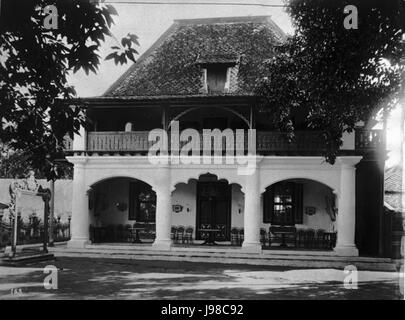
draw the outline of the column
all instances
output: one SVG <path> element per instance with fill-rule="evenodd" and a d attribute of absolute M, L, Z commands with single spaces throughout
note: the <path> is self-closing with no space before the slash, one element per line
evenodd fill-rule
<path fill-rule="evenodd" d="M 87 133 L 84 127 L 82 126 L 80 126 L 79 133 L 75 133 L 73 137 L 73 150 L 76 151 L 84 151 L 86 150 L 87 140 Z"/>
<path fill-rule="evenodd" d="M 159 182 L 158 185 L 154 188 L 156 193 L 156 237 L 152 247 L 157 250 L 170 250 L 172 242 L 170 237 L 171 227 L 171 216 L 172 212 L 171 205 L 170 174 L 170 169 L 167 167 L 158 169 Z"/>
<path fill-rule="evenodd" d="M 244 211 L 244 241 L 241 248 L 245 251 L 260 253 L 262 248 L 260 241 L 260 225 L 261 217 L 260 202 L 261 194 L 260 194 L 258 169 L 256 168 L 253 174 L 246 176 L 245 194 Z"/>
<path fill-rule="evenodd" d="M 85 159 L 75 162 L 74 166 L 73 187 L 72 207 L 71 228 L 71 239 L 68 243 L 68 248 L 84 248 L 86 244 L 90 244 L 89 237 L 89 221 L 88 198 L 85 181 Z"/>
<path fill-rule="evenodd" d="M 358 256 L 358 250 L 355 244 L 355 169 L 354 164 L 342 162 L 341 167 L 340 190 L 338 197 L 337 231 L 337 241 L 335 249 L 334 249 L 337 254 L 343 256 Z"/>

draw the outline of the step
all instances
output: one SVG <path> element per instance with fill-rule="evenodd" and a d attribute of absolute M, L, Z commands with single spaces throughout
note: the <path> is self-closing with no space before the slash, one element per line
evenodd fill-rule
<path fill-rule="evenodd" d="M 216 252 L 195 252 L 173 251 L 139 250 L 125 250 L 105 249 L 101 250 L 92 248 L 80 249 L 56 248 L 51 250 L 56 256 L 73 257 L 104 258 L 120 259 L 139 260 L 156 260 L 175 261 L 198 262 L 233 264 L 241 264 L 284 267 L 305 268 L 335 268 L 342 269 L 348 265 L 355 265 L 358 269 L 365 270 L 396 271 L 396 264 L 386 261 L 386 259 L 374 258 L 355 257 L 307 256 L 283 255 L 268 255 L 247 253 L 223 254 Z"/>

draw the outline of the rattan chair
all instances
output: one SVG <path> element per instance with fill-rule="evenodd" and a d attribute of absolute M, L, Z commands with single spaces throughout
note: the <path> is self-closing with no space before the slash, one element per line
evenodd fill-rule
<path fill-rule="evenodd" d="M 265 246 L 267 242 L 267 233 L 265 228 L 261 228 L 260 231 L 260 240 L 263 246 Z"/>
<path fill-rule="evenodd" d="M 176 237 L 176 241 L 179 243 L 184 243 L 185 232 L 185 228 L 184 226 L 180 226 L 177 228 Z"/>
<path fill-rule="evenodd" d="M 239 232 L 238 228 L 235 227 L 231 229 L 231 245 L 235 246 L 239 245 Z"/>
<path fill-rule="evenodd" d="M 244 240 L 244 228 L 240 228 L 239 231 L 239 245 L 242 245 Z"/>
<path fill-rule="evenodd" d="M 176 240 L 177 226 L 172 226 L 171 229 L 171 235 L 170 233 L 171 241 L 172 239 L 175 243 Z"/>
<path fill-rule="evenodd" d="M 325 246 L 325 230 L 323 229 L 318 229 L 316 232 L 315 243 L 316 241 L 316 247 L 319 248 L 324 248 Z"/>
<path fill-rule="evenodd" d="M 194 231 L 193 227 L 189 226 L 188 226 L 185 231 L 184 240 L 183 238 L 183 243 L 189 243 L 187 244 L 193 243 L 193 229 Z"/>

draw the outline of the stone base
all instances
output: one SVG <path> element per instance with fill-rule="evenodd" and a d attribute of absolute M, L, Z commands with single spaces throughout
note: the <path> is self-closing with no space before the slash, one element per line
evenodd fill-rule
<path fill-rule="evenodd" d="M 245 252 L 254 253 L 261 253 L 262 251 L 262 244 L 260 243 L 251 243 L 243 242 L 241 250 Z"/>
<path fill-rule="evenodd" d="M 334 250 L 338 256 L 359 256 L 359 252 L 355 245 L 351 246 L 336 246 L 334 249 Z"/>
<path fill-rule="evenodd" d="M 91 244 L 91 241 L 88 239 L 71 239 L 71 240 L 67 242 L 67 247 L 70 248 L 85 248 L 86 245 Z"/>
<path fill-rule="evenodd" d="M 153 250 L 166 251 L 170 251 L 172 246 L 172 241 L 170 240 L 155 240 L 153 244 L 152 243 L 152 248 Z"/>

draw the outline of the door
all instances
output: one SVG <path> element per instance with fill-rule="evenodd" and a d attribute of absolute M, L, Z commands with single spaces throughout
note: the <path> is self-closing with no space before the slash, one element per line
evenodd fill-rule
<path fill-rule="evenodd" d="M 218 229 L 222 230 L 216 235 L 216 240 L 221 241 L 229 241 L 230 237 L 231 213 L 231 189 L 229 183 L 216 181 L 214 182 L 198 182 L 197 193 L 197 216 L 196 231 L 206 228 Z M 201 240 L 201 233 L 197 231 L 197 240 Z"/>

